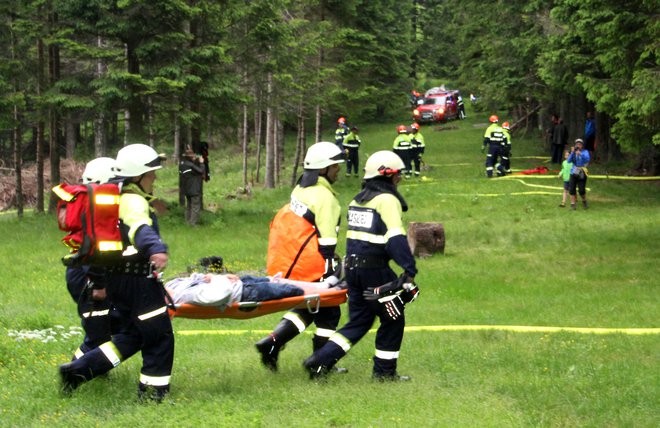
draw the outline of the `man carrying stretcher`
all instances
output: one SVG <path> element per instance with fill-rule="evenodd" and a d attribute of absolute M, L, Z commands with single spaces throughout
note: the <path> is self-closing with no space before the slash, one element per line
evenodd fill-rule
<path fill-rule="evenodd" d="M 340 219 L 340 206 L 331 185 L 338 179 L 339 164 L 344 162 L 343 153 L 334 143 L 320 142 L 309 147 L 304 160 L 304 171 L 291 195 L 290 202 L 280 209 L 271 223 L 267 262 L 267 271 L 271 275 L 281 271 L 284 279 L 317 282 L 332 276 L 336 269 L 335 253 Z M 256 347 L 261 356 L 262 363 L 272 371 L 276 371 L 280 351 L 286 343 L 304 331 L 313 322 L 317 325 L 313 340 L 313 350 L 320 349 L 334 332 L 340 319 L 341 313 L 339 306 L 322 307 L 315 314 L 303 309 L 295 309 L 287 312 L 271 333 L 256 343 Z"/>

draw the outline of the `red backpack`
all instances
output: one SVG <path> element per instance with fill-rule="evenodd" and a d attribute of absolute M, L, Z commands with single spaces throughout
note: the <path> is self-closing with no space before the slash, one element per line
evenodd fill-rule
<path fill-rule="evenodd" d="M 111 264 L 120 258 L 123 250 L 123 246 L 119 226 L 119 209 L 120 189 L 119 185 L 112 183 L 102 184 L 72 185 L 61 184 L 51 189 L 59 198 L 57 209 L 58 223 L 60 230 L 67 232 L 66 236 L 62 238 L 62 242 L 70 249 L 70 253 L 61 259 L 65 266 L 88 265 L 106 265 Z"/>

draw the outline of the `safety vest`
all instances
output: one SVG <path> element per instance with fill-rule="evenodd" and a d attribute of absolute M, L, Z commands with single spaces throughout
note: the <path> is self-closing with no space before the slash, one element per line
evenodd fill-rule
<path fill-rule="evenodd" d="M 293 206 L 289 203 L 282 207 L 278 212 L 271 223 L 270 228 L 267 258 L 267 272 L 271 276 L 281 272 L 284 278 L 312 282 L 319 281 L 325 273 L 325 261 L 319 250 L 318 232 L 313 223 L 303 216 L 309 211 L 303 206 Z"/>
<path fill-rule="evenodd" d="M 408 150 L 412 148 L 411 139 L 409 135 L 407 134 L 399 134 L 395 139 L 393 145 L 393 149 L 396 150 Z"/>

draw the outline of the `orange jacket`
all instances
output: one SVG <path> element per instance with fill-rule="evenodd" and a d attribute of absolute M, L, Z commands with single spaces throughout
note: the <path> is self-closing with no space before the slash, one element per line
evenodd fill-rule
<path fill-rule="evenodd" d="M 313 282 L 321 280 L 325 272 L 325 260 L 319 251 L 318 233 L 315 227 L 309 221 L 293 212 L 287 203 L 278 212 L 271 223 L 270 228 L 267 261 L 267 269 L 268 275 L 274 275 L 281 271 L 284 278 L 303 281 Z"/>

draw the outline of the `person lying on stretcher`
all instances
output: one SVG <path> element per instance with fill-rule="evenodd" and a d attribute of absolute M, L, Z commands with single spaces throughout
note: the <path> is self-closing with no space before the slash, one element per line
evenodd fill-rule
<path fill-rule="evenodd" d="M 310 287 L 311 283 L 291 281 L 281 278 L 280 274 L 270 277 L 260 277 L 247 275 L 240 277 L 234 274 L 193 273 L 189 276 L 177 278 L 166 283 L 165 287 L 176 306 L 186 303 L 202 306 L 216 306 L 223 310 L 227 306 L 235 302 L 250 302 L 274 300 L 303 295 L 305 291 L 302 286 Z M 321 282 L 316 284 L 315 288 L 328 288 L 336 284 Z"/>

